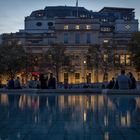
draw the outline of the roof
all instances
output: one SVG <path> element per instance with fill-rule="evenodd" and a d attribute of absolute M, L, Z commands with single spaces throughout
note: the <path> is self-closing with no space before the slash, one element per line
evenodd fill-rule
<path fill-rule="evenodd" d="M 128 8 L 114 7 L 106 7 L 102 8 L 99 12 L 130 12 L 134 11 L 134 8 Z"/>
<path fill-rule="evenodd" d="M 54 18 L 52 17 L 61 17 L 72 16 L 76 16 L 77 14 L 77 7 L 75 6 L 71 7 L 73 6 L 48 6 L 43 10 L 37 10 L 32 12 L 30 16 L 33 17 L 37 15 L 38 14 L 42 15 L 43 16 L 50 17 Z M 78 13 L 82 13 L 91 14 L 89 13 L 91 12 L 83 7 L 78 7 Z"/>

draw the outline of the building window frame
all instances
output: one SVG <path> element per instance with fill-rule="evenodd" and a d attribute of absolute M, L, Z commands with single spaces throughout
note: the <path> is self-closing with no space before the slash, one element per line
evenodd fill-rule
<path fill-rule="evenodd" d="M 80 30 L 80 25 L 75 25 L 75 29 L 78 30 Z"/>
<path fill-rule="evenodd" d="M 80 33 L 76 33 L 75 36 L 75 44 L 80 44 Z"/>
<path fill-rule="evenodd" d="M 91 25 L 86 25 L 86 29 L 89 30 L 91 30 Z"/>
<path fill-rule="evenodd" d="M 69 29 L 69 25 L 64 25 L 64 30 L 68 30 Z"/>
<path fill-rule="evenodd" d="M 86 36 L 86 43 L 89 44 L 91 43 L 91 33 L 87 33 Z"/>
<path fill-rule="evenodd" d="M 69 38 L 68 33 L 64 33 L 63 39 L 63 43 L 66 44 L 70 43 L 69 42 Z"/>

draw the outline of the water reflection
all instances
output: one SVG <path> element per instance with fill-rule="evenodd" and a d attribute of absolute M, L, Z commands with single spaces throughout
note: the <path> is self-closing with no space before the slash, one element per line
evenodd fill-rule
<path fill-rule="evenodd" d="M 33 139 L 34 136 L 38 135 L 39 139 L 52 139 L 50 135 L 53 134 L 55 140 L 55 136 L 63 138 L 60 139 L 75 139 L 77 138 L 83 140 L 83 139 L 111 140 L 109 139 L 115 140 L 116 133 L 120 139 L 124 137 L 122 134 L 124 129 L 129 129 L 129 136 L 131 133 L 131 129 L 135 129 L 140 130 L 140 98 L 132 96 L 131 97 L 125 96 L 103 96 L 99 95 L 89 96 L 55 96 L 51 95 L 49 96 L 25 95 L 16 95 L 0 94 L 0 109 L 1 113 L 0 118 L 0 139 L 25 139 L 28 133 L 31 132 L 28 139 Z M 139 133 L 136 133 L 135 136 L 139 139 L 140 137 Z M 134 136 L 134 132 L 132 133 Z"/>

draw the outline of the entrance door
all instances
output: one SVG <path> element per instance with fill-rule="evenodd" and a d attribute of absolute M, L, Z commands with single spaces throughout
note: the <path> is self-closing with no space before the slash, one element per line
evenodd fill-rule
<path fill-rule="evenodd" d="M 91 83 L 91 73 L 88 73 L 86 76 L 86 81 L 87 83 Z"/>

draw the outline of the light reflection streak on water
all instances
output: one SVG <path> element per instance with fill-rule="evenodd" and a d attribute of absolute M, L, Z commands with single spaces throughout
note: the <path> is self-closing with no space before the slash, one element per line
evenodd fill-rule
<path fill-rule="evenodd" d="M 97 95 L 89 96 L 66 96 L 62 95 L 58 96 L 38 96 L 34 95 L 34 96 L 25 94 L 21 95 L 16 95 L 0 94 L 0 108 L 1 110 L 5 108 L 6 111 L 4 115 L 9 116 L 6 118 L 5 116 L 5 121 L 8 121 L 8 119 L 16 119 L 19 123 L 21 118 L 17 115 L 22 115 L 26 122 L 30 117 L 30 124 L 39 126 L 42 124 L 47 123 L 48 126 L 50 126 L 57 120 L 61 122 L 62 120 L 65 130 L 69 133 L 75 133 L 73 132 L 82 133 L 84 130 L 84 133 L 90 133 L 91 129 L 100 127 L 104 130 L 104 134 L 103 139 L 105 140 L 109 140 L 109 136 L 110 132 L 109 132 L 108 128 L 112 127 L 113 128 L 129 128 L 136 125 L 135 121 L 135 117 L 140 113 L 140 98 L 131 96 L 132 97 L 124 97 L 126 96 L 118 97 Z M 13 115 L 15 108 L 17 113 Z M 20 133 L 18 132 L 17 136 L 20 137 Z M 9 106 L 9 108 L 5 107 Z"/>

